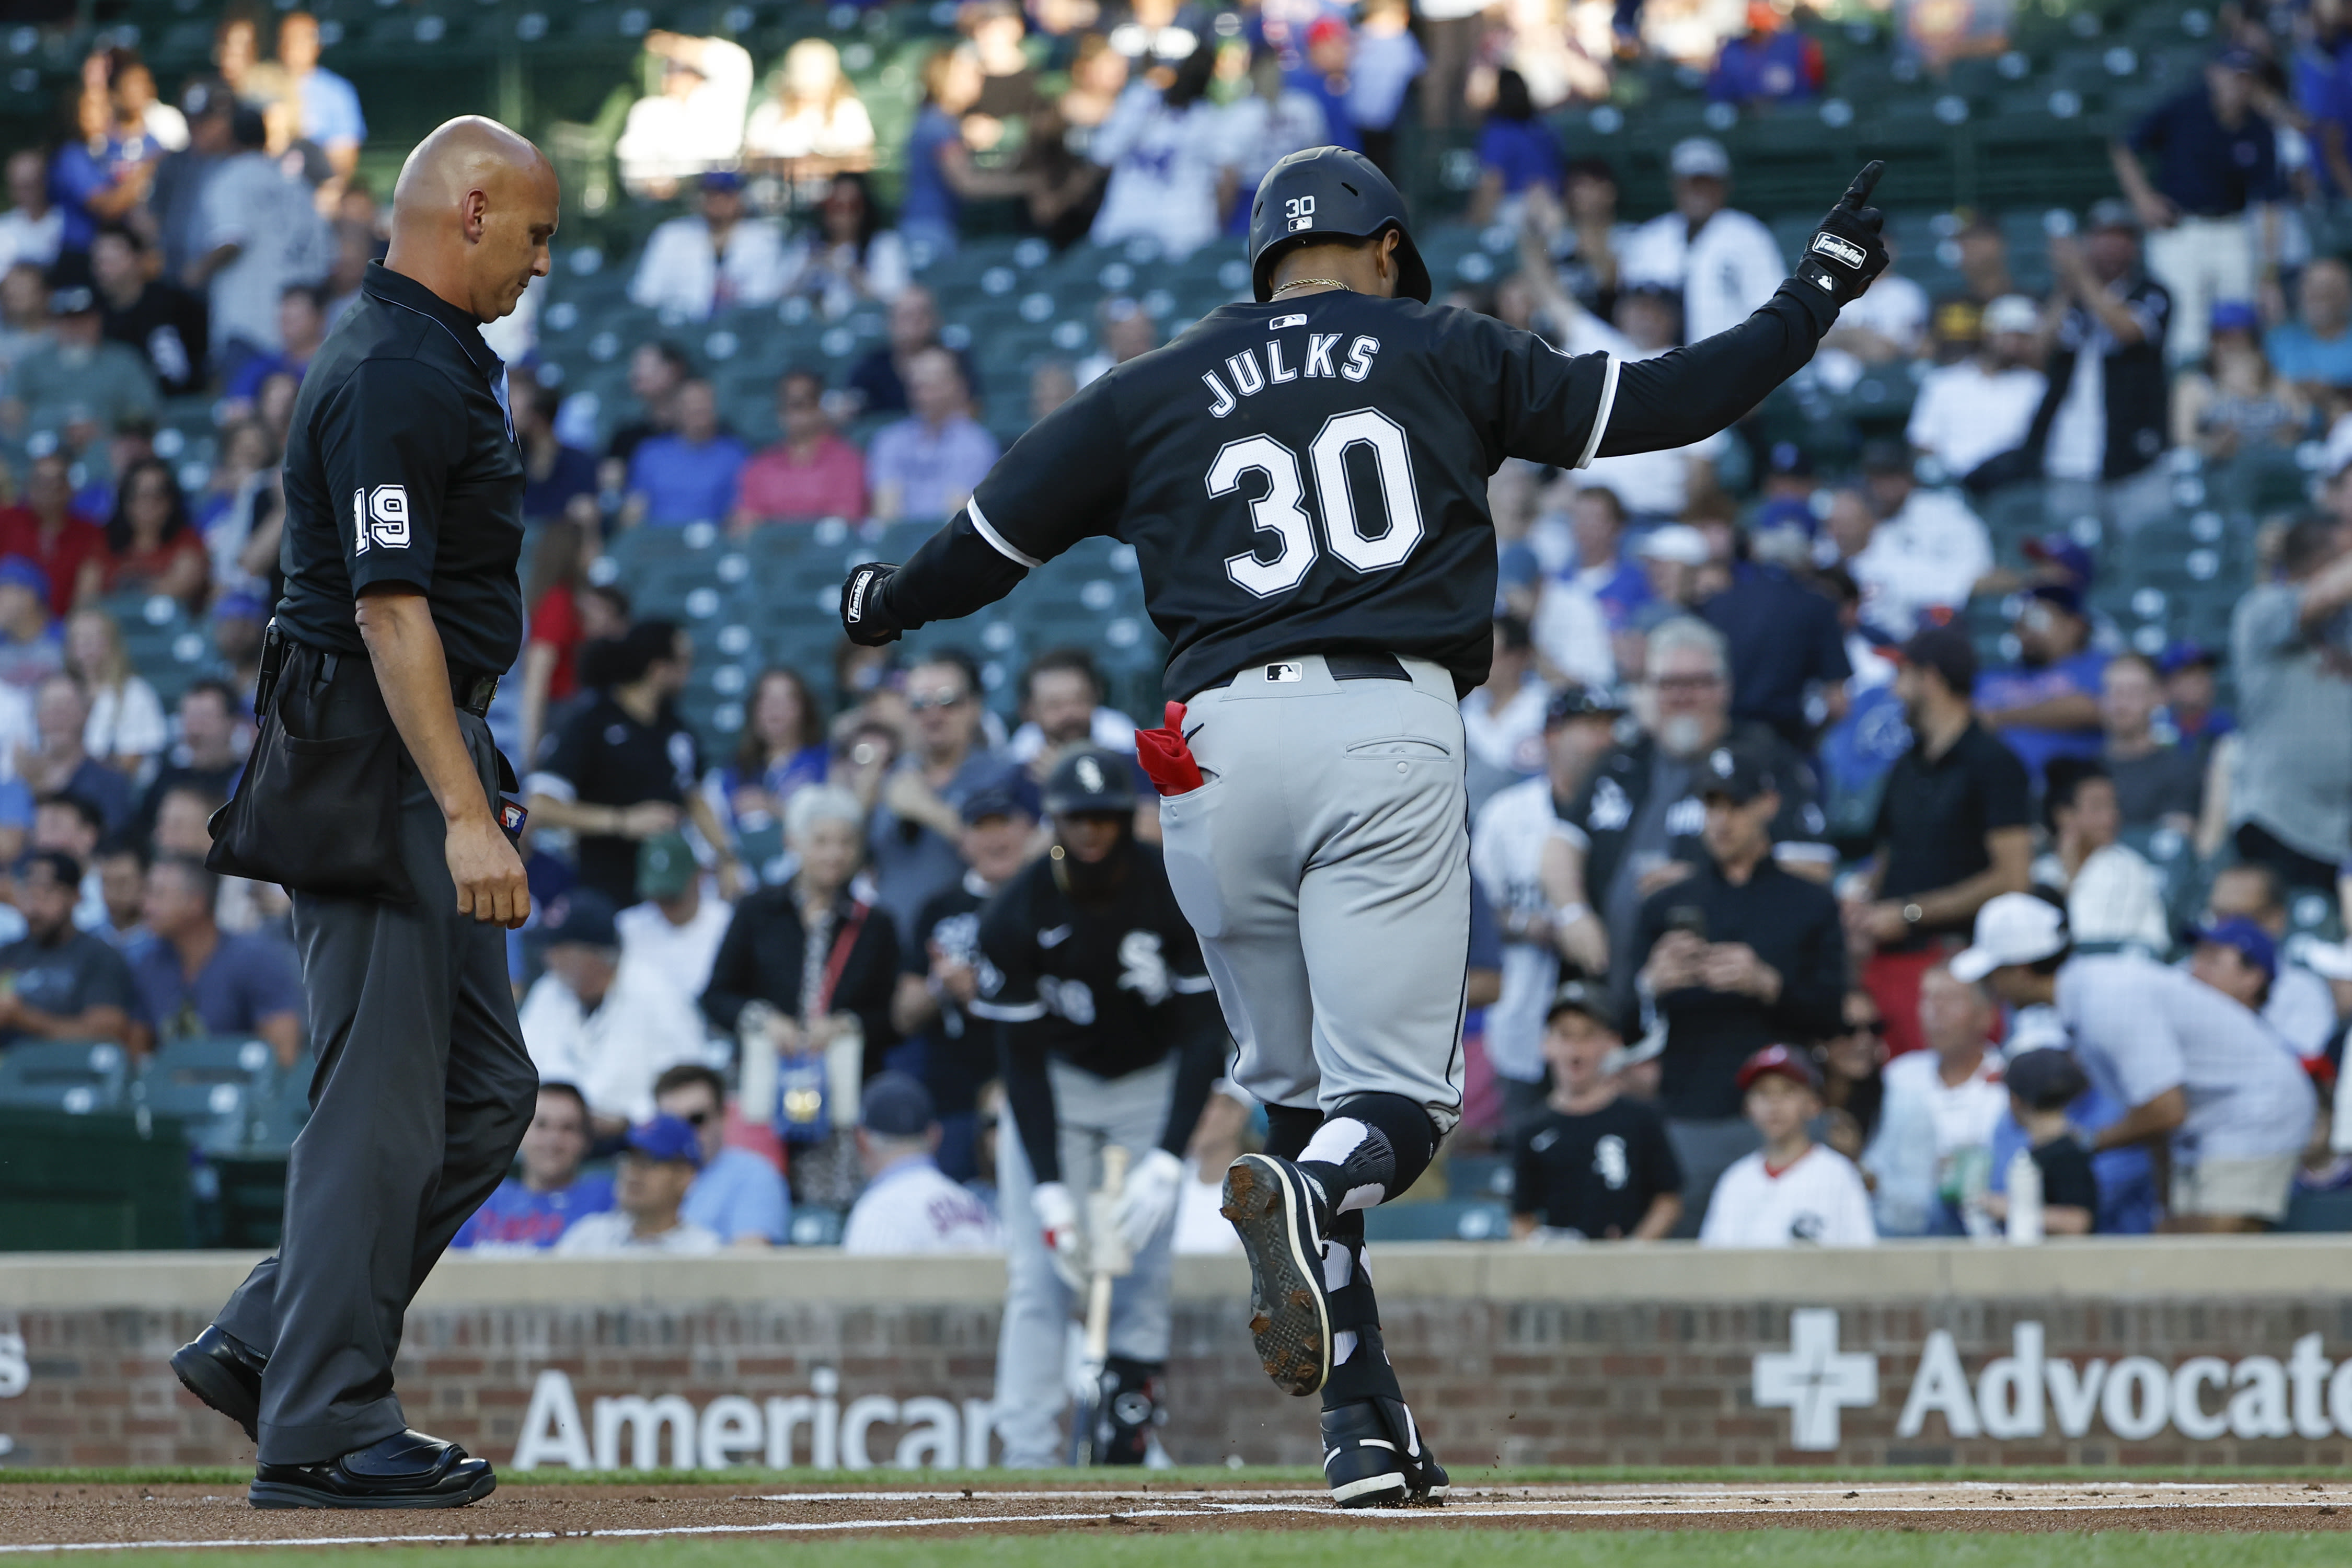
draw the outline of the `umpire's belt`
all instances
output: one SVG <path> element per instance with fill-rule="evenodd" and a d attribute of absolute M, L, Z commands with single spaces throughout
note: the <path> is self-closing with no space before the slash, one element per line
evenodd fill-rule
<path fill-rule="evenodd" d="M 478 717 L 487 717 L 499 688 L 499 677 L 494 674 L 476 676 L 454 668 L 450 670 L 452 699 L 457 709 Z M 342 675 L 356 674 L 374 685 L 375 674 L 372 661 L 363 656 L 352 656 L 327 650 L 312 650 L 320 684 L 332 684 Z"/>
<path fill-rule="evenodd" d="M 1373 679 L 1410 682 L 1412 679 L 1399 658 L 1392 654 L 1337 652 L 1321 655 L 1328 672 L 1334 680 L 1352 680 Z M 1207 683 L 1199 689 L 1203 692 L 1231 686 L 1239 671 Z M 1269 669 L 1288 661 L 1267 661 Z"/>

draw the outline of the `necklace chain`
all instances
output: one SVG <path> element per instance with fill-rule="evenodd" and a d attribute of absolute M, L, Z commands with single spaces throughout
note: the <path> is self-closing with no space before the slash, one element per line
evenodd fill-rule
<path fill-rule="evenodd" d="M 1293 289 L 1314 286 L 1324 286 L 1336 289 L 1345 289 L 1349 287 L 1339 279 L 1326 278 L 1305 278 L 1293 280 L 1276 288 L 1273 292 L 1276 298 Z"/>

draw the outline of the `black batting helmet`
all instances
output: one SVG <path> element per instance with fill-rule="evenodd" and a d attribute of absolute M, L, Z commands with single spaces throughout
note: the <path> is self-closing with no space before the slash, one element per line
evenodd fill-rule
<path fill-rule="evenodd" d="M 1130 762 L 1117 753 L 1093 749 L 1080 749 L 1061 762 L 1051 773 L 1045 790 L 1045 809 L 1055 816 L 1121 815 L 1131 813 L 1138 805 Z"/>
<path fill-rule="evenodd" d="M 1432 295 L 1431 277 L 1406 227 L 1404 200 L 1389 178 L 1363 154 L 1330 144 L 1294 153 L 1278 161 L 1263 178 L 1253 202 L 1249 238 L 1255 299 L 1262 302 L 1270 300 L 1273 264 L 1290 243 L 1338 238 L 1370 239 L 1392 227 L 1399 232 L 1400 294 L 1426 304 Z"/>

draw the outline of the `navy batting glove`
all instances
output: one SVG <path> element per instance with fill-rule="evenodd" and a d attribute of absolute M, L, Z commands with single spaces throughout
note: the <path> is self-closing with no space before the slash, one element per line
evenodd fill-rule
<path fill-rule="evenodd" d="M 1811 238 L 1794 276 L 1822 291 L 1840 308 L 1860 297 L 1890 262 L 1881 234 L 1885 215 L 1868 202 L 1885 169 L 1884 162 L 1874 160 L 1864 167 Z"/>
<path fill-rule="evenodd" d="M 891 620 L 885 604 L 885 589 L 898 567 L 892 563 L 869 563 L 855 567 L 843 585 L 839 612 L 845 633 L 851 642 L 864 647 L 879 647 L 898 639 L 902 629 Z"/>

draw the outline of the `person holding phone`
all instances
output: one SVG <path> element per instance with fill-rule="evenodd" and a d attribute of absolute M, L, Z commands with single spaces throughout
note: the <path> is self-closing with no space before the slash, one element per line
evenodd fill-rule
<path fill-rule="evenodd" d="M 1641 1049 L 1662 1054 L 1661 1100 L 1670 1142 L 1684 1173 L 1684 1214 L 1675 1234 L 1693 1236 L 1718 1176 L 1759 1145 L 1756 1127 L 1742 1116 L 1741 1065 L 1769 1044 L 1810 1045 L 1841 1031 L 1846 966 L 1838 908 L 1829 889 L 1781 868 L 1772 858 L 1772 823 L 1783 806 L 1773 752 L 1741 739 L 1719 745 L 1698 760 L 1696 783 L 1705 806 L 1704 859 L 1689 875 L 1659 888 L 1641 903 L 1629 952 L 1643 958 L 1621 970 L 1619 1004 L 1628 1038 L 1642 1037 Z"/>

